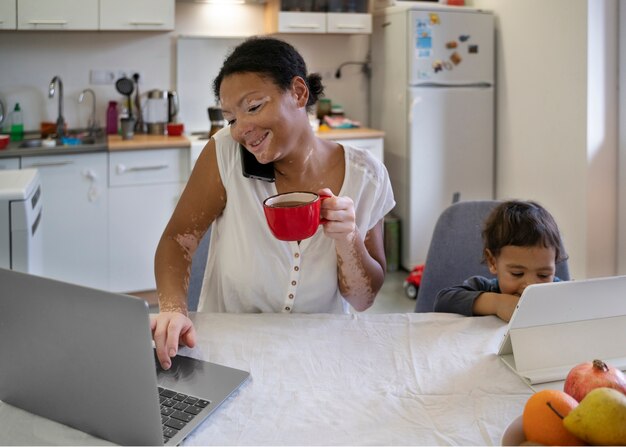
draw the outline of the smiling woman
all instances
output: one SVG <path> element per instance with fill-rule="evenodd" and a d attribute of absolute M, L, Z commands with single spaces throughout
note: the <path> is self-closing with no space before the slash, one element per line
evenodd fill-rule
<path fill-rule="evenodd" d="M 199 311 L 219 312 L 348 313 L 350 306 L 360 312 L 370 307 L 383 283 L 385 267 L 381 220 L 395 205 L 387 171 L 369 152 L 318 138 L 312 131 L 307 113 L 323 93 L 321 78 L 317 73 L 308 74 L 305 62 L 294 47 L 283 41 L 271 38 L 251 38 L 236 47 L 226 59 L 214 83 L 215 96 L 219 99 L 228 126 L 214 134 L 198 159 L 190 179 L 158 246 L 155 263 L 160 312 L 153 320 L 153 333 L 160 361 L 166 369 L 181 343 L 193 347 L 197 335 L 187 315 L 187 297 L 191 260 L 202 236 L 211 226 L 211 237 L 204 279 L 199 301 Z M 266 222 L 262 204 L 267 197 L 291 191 L 309 192 L 326 197 L 321 204 L 321 225 L 311 237 L 298 241 L 282 241 L 273 236 Z M 260 179 L 248 171 L 260 167 L 272 174 Z"/>

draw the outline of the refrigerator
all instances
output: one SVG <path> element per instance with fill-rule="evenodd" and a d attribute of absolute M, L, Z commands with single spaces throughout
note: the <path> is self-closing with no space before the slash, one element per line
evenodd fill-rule
<path fill-rule="evenodd" d="M 495 147 L 494 18 L 492 13 L 474 8 L 446 6 L 424 2 L 400 2 L 374 14 L 372 39 L 371 126 L 385 131 L 384 156 L 397 204 L 392 213 L 401 221 L 401 266 L 408 270 L 425 262 L 434 226 L 442 211 L 456 201 L 491 200 L 495 197 Z"/>

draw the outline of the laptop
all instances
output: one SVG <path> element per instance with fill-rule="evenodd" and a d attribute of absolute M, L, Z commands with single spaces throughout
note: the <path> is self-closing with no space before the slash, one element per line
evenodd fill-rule
<path fill-rule="evenodd" d="M 532 389 L 555 388 L 562 389 L 562 384 L 571 368 L 580 363 L 600 359 L 622 370 L 626 369 L 626 275 L 602 278 L 531 285 L 525 289 L 512 316 L 498 352 L 500 359 L 525 381 Z"/>
<path fill-rule="evenodd" d="M 3 402 L 118 444 L 127 445 L 177 445 L 249 378 L 249 372 L 182 356 L 175 357 L 169 371 L 162 370 L 155 356 L 149 323 L 148 305 L 144 300 L 126 295 L 107 292 L 0 268 L 0 398 Z"/>

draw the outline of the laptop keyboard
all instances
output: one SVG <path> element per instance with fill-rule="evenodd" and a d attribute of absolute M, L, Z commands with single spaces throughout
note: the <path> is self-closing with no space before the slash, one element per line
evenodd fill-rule
<path fill-rule="evenodd" d="M 197 415 L 210 404 L 210 401 L 184 394 L 162 387 L 158 387 L 160 404 L 164 443 L 165 444 L 190 422 Z"/>

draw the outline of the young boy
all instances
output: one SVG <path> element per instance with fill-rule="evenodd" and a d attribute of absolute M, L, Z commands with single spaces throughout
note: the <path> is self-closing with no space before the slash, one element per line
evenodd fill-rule
<path fill-rule="evenodd" d="M 480 276 L 471 277 L 462 284 L 441 290 L 436 297 L 435 312 L 459 313 L 467 316 L 488 315 L 496 315 L 504 321 L 509 321 L 524 289 L 530 284 L 560 281 L 555 275 L 555 264 L 567 259 L 557 224 L 549 212 L 535 202 L 527 201 L 506 201 L 497 206 L 486 219 L 482 235 L 484 243 L 483 261 L 488 265 L 490 272 L 497 277 L 490 279 Z"/>

